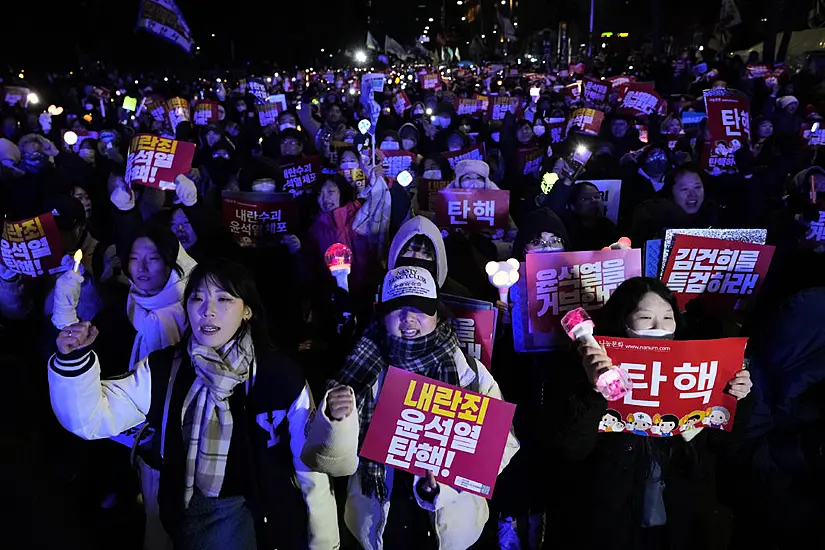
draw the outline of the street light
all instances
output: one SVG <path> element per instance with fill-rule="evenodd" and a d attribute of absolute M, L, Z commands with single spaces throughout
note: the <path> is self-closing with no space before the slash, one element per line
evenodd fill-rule
<path fill-rule="evenodd" d="M 215 33 L 212 33 L 211 36 L 213 38 L 216 36 Z"/>
<path fill-rule="evenodd" d="M 457 5 L 460 6 L 463 4 L 462 0 L 457 0 Z"/>

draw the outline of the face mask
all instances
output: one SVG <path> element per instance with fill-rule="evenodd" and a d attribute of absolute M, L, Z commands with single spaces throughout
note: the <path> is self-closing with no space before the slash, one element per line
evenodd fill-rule
<path fill-rule="evenodd" d="M 493 142 L 498 143 L 500 138 L 500 133 L 498 132 L 493 132 L 491 135 L 491 140 L 492 138 Z"/>
<path fill-rule="evenodd" d="M 424 109 L 419 107 L 413 110 L 413 116 L 420 116 L 424 115 Z"/>
<path fill-rule="evenodd" d="M 626 329 L 628 336 L 636 338 L 662 339 L 667 340 L 672 340 L 675 332 L 662 329 L 645 329 L 635 330 L 626 326 Z"/>
<path fill-rule="evenodd" d="M 391 141 L 386 141 L 381 144 L 380 150 L 386 150 L 395 151 L 399 149 L 399 146 L 397 142 Z"/>
<path fill-rule="evenodd" d="M 545 134 L 545 127 L 543 126 L 535 126 L 533 129 L 535 136 L 540 137 Z"/>
<path fill-rule="evenodd" d="M 410 139 L 403 139 L 402 141 L 402 145 L 404 149 L 408 151 L 414 148 L 416 145 L 415 141 Z"/>
<path fill-rule="evenodd" d="M 437 126 L 441 127 L 442 128 L 448 128 L 450 125 L 451 121 L 450 117 L 437 117 Z"/>
<path fill-rule="evenodd" d="M 297 129 L 296 125 L 290 122 L 284 122 L 279 125 L 280 132 L 281 131 L 283 131 L 287 129 Z"/>
<path fill-rule="evenodd" d="M 396 267 L 409 267 L 411 266 L 423 268 L 430 272 L 434 279 L 437 281 L 437 264 L 435 260 L 427 260 L 419 258 L 405 257 L 399 255 L 396 260 Z"/>
<path fill-rule="evenodd" d="M 263 178 L 254 181 L 251 185 L 252 191 L 259 192 L 275 192 L 276 186 L 274 180 L 267 178 Z"/>
<path fill-rule="evenodd" d="M 345 162 L 340 165 L 339 170 L 344 171 L 348 171 L 359 167 L 358 163 L 356 162 Z"/>
<path fill-rule="evenodd" d="M 93 105 L 89 103 L 86 103 L 84 106 L 86 111 L 90 111 L 93 109 Z"/>
<path fill-rule="evenodd" d="M 440 169 L 436 170 L 428 170 L 424 171 L 423 176 L 424 179 L 438 180 L 442 180 L 442 173 Z"/>
<path fill-rule="evenodd" d="M 82 149 L 78 152 L 78 156 L 85 162 L 90 163 L 95 160 L 95 151 L 91 149 Z"/>

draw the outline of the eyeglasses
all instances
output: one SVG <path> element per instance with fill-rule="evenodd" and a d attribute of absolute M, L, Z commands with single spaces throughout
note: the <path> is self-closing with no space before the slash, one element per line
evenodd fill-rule
<path fill-rule="evenodd" d="M 601 195 L 593 195 L 589 196 L 585 195 L 581 195 L 583 196 L 578 197 L 578 201 L 582 203 L 592 202 L 594 203 L 598 202 L 602 202 L 602 198 Z"/>
<path fill-rule="evenodd" d="M 563 247 L 564 243 L 562 239 L 556 236 L 552 236 L 550 239 L 546 240 L 540 237 L 531 240 L 528 244 L 533 246 L 537 248 L 554 248 Z"/>

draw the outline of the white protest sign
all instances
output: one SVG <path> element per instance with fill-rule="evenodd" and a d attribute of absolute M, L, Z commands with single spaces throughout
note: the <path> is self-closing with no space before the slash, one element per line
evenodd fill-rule
<path fill-rule="evenodd" d="M 382 73 L 370 73 L 362 76 L 361 85 L 361 90 L 371 89 L 372 92 L 383 92 L 386 79 L 386 75 Z"/>
<path fill-rule="evenodd" d="M 618 225 L 618 216 L 621 193 L 622 180 L 588 180 L 598 188 L 602 196 L 605 209 L 605 216 Z"/>

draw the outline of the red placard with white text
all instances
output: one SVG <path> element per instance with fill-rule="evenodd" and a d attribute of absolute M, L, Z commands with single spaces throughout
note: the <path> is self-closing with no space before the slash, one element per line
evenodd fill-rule
<path fill-rule="evenodd" d="M 769 269 L 774 250 L 773 246 L 685 235 L 680 234 L 675 237 L 662 279 L 665 284 L 675 293 L 679 306 L 683 309 L 688 302 L 702 295 L 705 302 L 720 307 L 730 307 L 741 310 L 739 300 L 757 294 Z"/>
<path fill-rule="evenodd" d="M 457 115 L 461 116 L 465 115 L 474 116 L 479 114 L 485 112 L 488 104 L 488 100 L 474 97 L 475 98 L 457 98 L 454 102 L 454 108 Z"/>
<path fill-rule="evenodd" d="M 632 433 L 639 436 L 668 437 L 678 435 L 692 428 L 705 428 L 731 431 L 737 404 L 736 398 L 724 392 L 728 383 L 743 366 L 747 338 L 733 338 L 714 340 L 684 341 L 633 339 L 596 337 L 614 364 L 627 372 L 632 382 L 632 390 L 621 400 L 611 402 L 599 425 L 599 432 L 613 432 Z"/>
<path fill-rule="evenodd" d="M 642 275 L 641 249 L 627 249 L 620 250 L 543 253 L 527 253 L 526 258 L 526 277 L 529 323 L 530 329 L 546 333 L 560 330 L 560 319 L 570 310 L 581 307 L 589 311 L 602 308 L 616 288 L 627 279 Z"/>
<path fill-rule="evenodd" d="M 394 101 L 394 108 L 396 112 L 399 116 L 404 116 L 405 111 L 409 109 L 412 105 L 405 91 L 401 91 L 396 93 Z"/>
<path fill-rule="evenodd" d="M 311 192 L 313 186 L 322 172 L 320 156 L 316 155 L 303 158 L 297 162 L 285 165 L 281 167 L 283 175 L 283 190 L 290 193 L 294 197 Z"/>
<path fill-rule="evenodd" d="M 196 144 L 164 138 L 149 134 L 141 134 L 133 138 L 129 150 L 125 174 L 126 182 L 131 185 L 138 184 L 164 190 L 172 190 L 176 188 L 175 179 L 178 175 L 187 173 L 191 170 Z"/>
<path fill-rule="evenodd" d="M 435 209 L 437 226 L 444 228 L 462 228 L 474 231 L 485 229 L 506 229 L 509 225 L 509 191 L 478 189 L 469 190 L 459 189 L 442 189 L 437 195 Z"/>
<path fill-rule="evenodd" d="M 601 126 L 604 120 L 604 112 L 589 108 L 582 108 L 574 111 L 570 116 L 567 122 L 566 132 L 569 135 L 571 131 L 576 131 L 587 135 L 598 136 L 600 132 Z"/>
<path fill-rule="evenodd" d="M 419 73 L 418 78 L 421 85 L 422 89 L 428 90 L 432 90 L 437 88 L 441 83 L 441 79 L 440 74 L 433 72 L 429 72 L 426 71 Z"/>
<path fill-rule="evenodd" d="M 425 211 L 434 212 L 437 198 L 439 191 L 448 187 L 452 182 L 448 180 L 436 180 L 424 178 L 418 178 L 416 183 L 418 191 L 418 201 L 420 210 Z"/>
<path fill-rule="evenodd" d="M 278 236 L 295 231 L 296 216 L 297 212 L 295 204 L 290 194 L 284 193 L 240 192 L 222 191 L 222 216 L 223 226 L 232 234 L 235 241 L 239 246 L 254 248 L 280 243 Z"/>
<path fill-rule="evenodd" d="M 219 113 L 218 110 L 218 102 L 206 100 L 198 103 L 195 107 L 193 115 L 193 123 L 200 126 L 204 126 L 212 122 L 218 122 Z"/>
<path fill-rule="evenodd" d="M 707 116 L 707 126 L 710 136 L 706 147 L 700 156 L 701 168 L 708 170 L 715 168 L 722 170 L 733 172 L 737 171 L 734 155 L 739 148 L 747 148 L 750 140 L 750 124 L 749 101 L 746 95 L 737 90 L 717 88 L 704 91 Z"/>
<path fill-rule="evenodd" d="M 498 310 L 492 303 L 449 295 L 442 295 L 442 301 L 448 308 L 453 316 L 452 322 L 460 347 L 464 349 L 467 355 L 480 361 L 487 369 L 491 371 L 491 359 L 496 329 Z"/>
<path fill-rule="evenodd" d="M 802 240 L 802 244 L 803 248 L 817 248 L 825 245 L 825 211 L 818 211 L 818 220 L 811 222 Z"/>
<path fill-rule="evenodd" d="M 516 405 L 450 385 L 391 366 L 381 389 L 377 404 L 359 456 L 420 476 L 431 470 L 439 483 L 491 499 L 511 426 Z"/>
<path fill-rule="evenodd" d="M 13 222 L 5 221 L 0 242 L 0 259 L 7 269 L 30 277 L 36 277 L 46 274 L 51 274 L 59 272 L 62 258 L 62 243 L 59 231 L 51 213 L 46 213 L 33 218 Z"/>
<path fill-rule="evenodd" d="M 518 149 L 517 154 L 517 164 L 519 172 L 523 175 L 537 175 L 541 167 L 544 156 L 545 150 L 541 148 L 527 148 L 525 149 Z"/>
<path fill-rule="evenodd" d="M 391 178 L 396 179 L 399 173 L 406 170 L 409 171 L 412 164 L 416 158 L 414 154 L 408 151 L 394 150 L 382 150 L 381 154 L 383 157 L 383 165 L 386 175 Z"/>
<path fill-rule="evenodd" d="M 657 113 L 661 115 L 665 114 L 667 107 L 666 101 L 653 90 L 650 86 L 643 83 L 633 82 L 620 86 L 617 98 L 618 113 L 631 116 L 643 116 Z"/>
<path fill-rule="evenodd" d="M 597 106 L 606 103 L 611 89 L 611 83 L 607 80 L 600 80 L 590 77 L 584 77 L 583 82 L 582 100 L 587 103 Z"/>
<path fill-rule="evenodd" d="M 605 80 L 611 83 L 612 89 L 618 89 L 619 86 L 633 82 L 635 82 L 636 78 L 635 76 L 621 75 L 611 76 L 606 78 Z"/>
<path fill-rule="evenodd" d="M 508 112 L 513 113 L 517 118 L 521 116 L 522 110 L 520 103 L 520 99 L 516 97 L 500 96 L 494 96 L 489 99 L 487 118 L 490 121 L 494 121 L 503 120 Z"/>
<path fill-rule="evenodd" d="M 483 142 L 458 151 L 445 152 L 441 153 L 448 161 L 452 169 L 454 169 L 457 163 L 463 160 L 484 160 L 485 156 L 485 148 Z"/>

